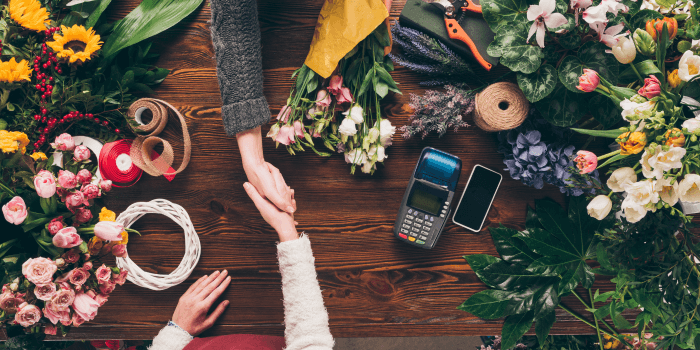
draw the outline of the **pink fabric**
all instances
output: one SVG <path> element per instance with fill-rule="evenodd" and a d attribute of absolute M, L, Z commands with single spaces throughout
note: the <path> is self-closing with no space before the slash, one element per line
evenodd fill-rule
<path fill-rule="evenodd" d="M 195 338 L 182 350 L 218 349 L 223 350 L 283 350 L 285 343 L 284 337 L 278 336 L 257 335 L 249 334 L 235 334 L 229 335 L 205 338 Z"/>

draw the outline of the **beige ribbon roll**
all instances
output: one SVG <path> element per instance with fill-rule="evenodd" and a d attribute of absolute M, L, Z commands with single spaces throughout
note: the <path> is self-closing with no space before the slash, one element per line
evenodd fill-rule
<path fill-rule="evenodd" d="M 134 164 L 152 176 L 161 176 L 159 175 L 171 176 L 182 172 L 187 166 L 189 162 L 191 153 L 191 143 L 185 119 L 181 113 L 174 107 L 163 100 L 147 98 L 143 98 L 134 102 L 130 107 L 128 111 L 128 118 L 140 125 L 132 128 L 135 132 L 145 132 L 149 135 L 140 135 L 133 141 L 130 152 L 130 155 Z M 162 132 L 168 122 L 171 109 L 178 118 L 182 127 L 183 138 L 184 142 L 184 153 L 181 165 L 175 172 L 169 172 L 174 159 L 174 152 L 172 147 L 169 142 L 156 136 Z M 159 143 L 163 143 L 163 153 L 157 158 L 151 161 L 151 156 L 154 152 L 154 147 Z M 144 124 L 142 120 L 142 114 L 147 110 L 151 111 L 152 115 L 152 119 L 148 124 Z"/>
<path fill-rule="evenodd" d="M 499 82 L 489 86 L 481 92 L 476 95 L 475 100 L 474 122 L 480 128 L 485 131 L 492 132 L 512 129 L 521 125 L 527 117 L 529 112 L 529 103 L 520 89 L 516 84 L 508 82 Z"/>

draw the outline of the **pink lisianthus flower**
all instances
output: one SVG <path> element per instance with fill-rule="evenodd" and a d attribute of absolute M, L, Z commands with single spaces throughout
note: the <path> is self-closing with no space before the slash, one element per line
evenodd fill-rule
<path fill-rule="evenodd" d="M 15 315 L 15 322 L 19 324 L 23 327 L 29 327 L 35 324 L 41 319 L 42 315 L 41 311 L 36 305 L 30 304 L 25 302 L 20 305 L 16 314 Z"/>
<path fill-rule="evenodd" d="M 23 198 L 19 196 L 16 196 L 7 203 L 2 207 L 2 211 L 5 219 L 10 223 L 15 225 L 19 225 L 23 223 L 26 218 L 28 214 L 27 208 Z"/>
<path fill-rule="evenodd" d="M 96 224 L 94 228 L 95 235 L 99 238 L 105 241 L 121 241 L 122 239 L 121 233 L 124 231 L 123 225 L 110 221 L 101 221 Z"/>
<path fill-rule="evenodd" d="M 598 160 L 596 155 L 591 152 L 581 150 L 577 152 L 577 155 L 574 159 L 574 161 L 581 174 L 586 174 L 594 171 L 597 167 Z"/>
<path fill-rule="evenodd" d="M 84 263 L 82 267 L 83 270 L 88 271 L 92 269 L 93 267 L 93 263 L 90 261 L 88 261 Z"/>
<path fill-rule="evenodd" d="M 29 259 L 22 264 L 22 273 L 25 277 L 28 280 L 36 285 L 42 284 L 51 283 L 53 279 L 53 274 L 57 271 L 57 267 L 53 261 L 49 259 L 41 257 Z"/>
<path fill-rule="evenodd" d="M 351 92 L 350 92 L 349 88 L 345 87 L 342 87 L 340 91 L 336 96 L 337 102 L 340 103 L 352 103 L 353 101 L 353 97 Z"/>
<path fill-rule="evenodd" d="M 342 87 L 343 80 L 342 76 L 337 75 L 333 75 L 335 76 L 332 76 L 329 83 L 328 90 L 332 93 L 337 97 Z"/>
<path fill-rule="evenodd" d="M 60 135 L 59 135 L 51 145 L 54 148 L 59 151 L 71 151 L 75 148 L 75 144 L 73 139 L 70 134 L 64 133 Z"/>
<path fill-rule="evenodd" d="M 298 120 L 296 120 L 293 124 L 295 135 L 300 138 L 304 138 L 304 134 L 303 127 L 302 123 Z"/>
<path fill-rule="evenodd" d="M 87 321 L 83 318 L 76 312 L 75 314 L 74 312 L 72 319 L 71 318 L 72 324 L 72 326 L 77 327 L 78 327 Z"/>
<path fill-rule="evenodd" d="M 331 98 L 331 94 L 327 91 L 322 89 L 317 92 L 317 94 L 316 105 L 320 107 L 329 107 L 332 101 Z"/>
<path fill-rule="evenodd" d="M 57 232 L 53 237 L 53 243 L 56 247 L 63 248 L 72 248 L 77 246 L 83 243 L 83 241 L 75 228 L 76 227 L 65 227 Z"/>
<path fill-rule="evenodd" d="M 556 6 L 556 0 L 540 0 L 539 5 L 530 5 L 527 12 L 527 17 L 528 21 L 534 21 L 529 31 L 527 39 L 528 42 L 533 35 L 535 35 L 537 44 L 542 48 L 544 48 L 545 36 L 545 26 L 550 29 L 562 26 L 568 23 L 568 21 L 565 16 L 559 13 L 554 13 Z"/>
<path fill-rule="evenodd" d="M 91 154 L 90 150 L 85 146 L 84 145 L 80 145 L 75 147 L 74 152 L 74 160 L 78 162 L 84 161 L 89 159 Z"/>
<path fill-rule="evenodd" d="M 280 129 L 276 136 L 275 141 L 281 143 L 279 144 L 289 145 L 296 142 L 295 137 L 295 130 L 293 126 L 287 125 L 283 125 Z"/>
<path fill-rule="evenodd" d="M 649 78 L 644 78 L 644 86 L 638 90 L 638 94 L 647 98 L 647 99 L 651 99 L 661 94 L 661 88 L 659 79 L 654 75 L 650 75 Z"/>
<path fill-rule="evenodd" d="M 600 78 L 595 70 L 588 69 L 583 69 L 584 73 L 579 78 L 579 85 L 575 87 L 582 91 L 586 92 L 590 92 L 595 91 L 600 82 Z"/>
<path fill-rule="evenodd" d="M 45 170 L 41 170 L 34 178 L 34 184 L 37 194 L 42 198 L 49 198 L 53 196 L 56 192 L 56 181 L 54 175 L 50 172 Z"/>
<path fill-rule="evenodd" d="M 278 114 L 277 118 L 280 122 L 285 123 L 287 122 L 290 116 L 292 110 L 289 105 L 285 105 L 280 111 Z"/>
<path fill-rule="evenodd" d="M 56 293 L 56 284 L 52 282 L 50 283 L 35 285 L 34 293 L 38 300 L 47 301 L 51 300 Z"/>

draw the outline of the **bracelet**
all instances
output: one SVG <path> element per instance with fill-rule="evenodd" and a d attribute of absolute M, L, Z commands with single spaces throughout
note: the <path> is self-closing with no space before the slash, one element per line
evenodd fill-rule
<path fill-rule="evenodd" d="M 193 339 L 195 338 L 186 331 L 179 326 L 174 322 L 172 320 L 168 322 L 167 326 L 171 326 L 176 328 L 187 334 L 191 339 Z"/>

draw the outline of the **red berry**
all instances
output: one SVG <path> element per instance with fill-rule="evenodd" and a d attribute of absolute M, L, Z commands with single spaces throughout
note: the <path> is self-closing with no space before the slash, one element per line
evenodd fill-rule
<path fill-rule="evenodd" d="M 94 118 L 94 122 L 98 123 L 101 121 L 97 118 Z"/>
<path fill-rule="evenodd" d="M 52 77 L 50 77 L 48 78 L 50 82 L 53 82 L 54 78 Z"/>
<path fill-rule="evenodd" d="M 116 128 L 115 130 L 114 128 L 114 132 L 118 134 L 120 133 L 120 129 Z"/>
<path fill-rule="evenodd" d="M 108 126 L 109 125 L 108 120 L 107 122 L 106 120 L 102 122 L 103 127 L 104 126 Z"/>
<path fill-rule="evenodd" d="M 37 121 L 41 119 L 41 116 L 37 114 L 37 115 L 34 116 L 34 119 Z"/>
<path fill-rule="evenodd" d="M 48 110 L 47 112 L 47 109 L 44 108 L 41 110 L 42 114 L 47 114 Z"/>

